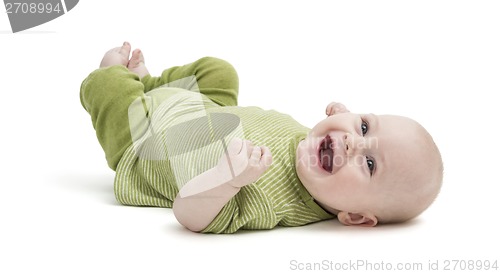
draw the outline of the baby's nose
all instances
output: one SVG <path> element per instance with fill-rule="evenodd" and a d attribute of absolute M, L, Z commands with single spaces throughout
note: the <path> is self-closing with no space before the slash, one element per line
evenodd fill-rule
<path fill-rule="evenodd" d="M 362 152 L 365 147 L 365 142 L 363 137 L 357 136 L 354 135 L 350 133 L 346 133 L 344 136 L 344 148 L 347 155 L 350 156 L 354 155 L 358 153 Z"/>

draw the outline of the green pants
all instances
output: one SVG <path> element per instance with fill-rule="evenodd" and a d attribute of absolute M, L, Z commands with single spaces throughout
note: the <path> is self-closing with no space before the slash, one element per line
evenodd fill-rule
<path fill-rule="evenodd" d="M 209 57 L 205 57 L 187 65 L 169 68 L 163 71 L 160 77 L 145 76 L 141 80 L 136 74 L 129 71 L 126 67 L 119 65 L 95 70 L 81 83 L 80 99 L 83 106 L 90 115 L 98 139 L 105 153 L 106 159 L 110 168 L 115 170 L 124 152 L 132 143 L 129 121 L 129 105 L 139 97 L 147 96 L 147 92 L 168 83 L 190 76 L 195 76 L 200 92 L 221 106 L 237 106 L 238 86 L 238 77 L 236 72 L 230 64 L 220 59 Z"/>

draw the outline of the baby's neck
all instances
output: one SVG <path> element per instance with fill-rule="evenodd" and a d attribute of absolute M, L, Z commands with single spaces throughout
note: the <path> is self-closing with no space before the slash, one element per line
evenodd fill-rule
<path fill-rule="evenodd" d="M 318 201 L 316 201 L 317 204 L 321 206 L 324 210 L 332 214 L 337 215 L 340 211 L 338 210 L 323 204 Z"/>

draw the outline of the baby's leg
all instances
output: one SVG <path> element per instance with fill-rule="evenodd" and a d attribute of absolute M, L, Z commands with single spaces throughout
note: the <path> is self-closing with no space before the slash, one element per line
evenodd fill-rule
<path fill-rule="evenodd" d="M 100 64 L 100 68 L 111 67 L 109 66 L 120 65 L 126 66 L 129 62 L 129 56 L 130 54 L 131 46 L 128 42 L 124 42 L 122 46 L 113 48 L 107 51 L 102 59 Z"/>
<path fill-rule="evenodd" d="M 146 92 L 160 86 L 186 77 L 195 76 L 198 87 L 201 93 L 207 96 L 217 104 L 225 106 L 233 106 L 237 105 L 238 87 L 239 83 L 237 74 L 233 66 L 224 60 L 212 57 L 204 57 L 192 63 L 183 66 L 179 66 L 164 70 L 160 77 L 155 77 L 147 76 L 142 79 Z"/>
<path fill-rule="evenodd" d="M 98 69 L 91 73 L 83 82 L 81 86 L 80 95 L 81 102 L 84 107 L 91 116 L 93 125 L 96 131 L 97 137 L 105 153 L 108 164 L 114 171 L 124 152 L 132 143 L 130 131 L 128 110 L 131 103 L 139 97 L 144 96 L 144 86 L 139 79 L 137 74 L 130 72 L 124 65 L 113 65 L 111 66 Z"/>
<path fill-rule="evenodd" d="M 131 47 L 130 43 L 124 42 L 121 47 L 116 47 L 110 50 L 106 53 L 101 61 L 100 68 L 110 67 L 116 65 L 121 65 L 125 66 L 132 72 L 137 74 L 141 78 L 149 74 L 149 73 L 145 65 L 144 57 L 140 49 L 137 49 L 132 52 L 132 56 L 129 58 Z"/>

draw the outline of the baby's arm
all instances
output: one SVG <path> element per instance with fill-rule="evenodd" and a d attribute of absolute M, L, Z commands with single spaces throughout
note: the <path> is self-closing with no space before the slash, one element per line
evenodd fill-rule
<path fill-rule="evenodd" d="M 258 180 L 261 175 L 268 169 L 272 162 L 272 158 L 271 153 L 267 147 L 263 147 L 253 146 L 251 142 L 238 139 L 234 139 L 228 146 L 227 151 L 221 158 L 217 166 L 203 173 L 189 181 L 181 190 L 175 200 L 173 206 L 173 211 L 175 216 L 180 223 L 189 229 L 196 232 L 201 231 L 210 224 L 230 199 L 236 195 L 243 186 L 248 185 Z"/>

